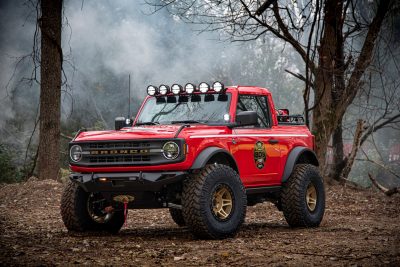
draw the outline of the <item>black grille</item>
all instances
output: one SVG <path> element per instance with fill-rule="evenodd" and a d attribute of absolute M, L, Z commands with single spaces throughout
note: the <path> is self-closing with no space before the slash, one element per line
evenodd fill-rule
<path fill-rule="evenodd" d="M 101 157 L 97 156 L 90 156 L 89 158 L 89 162 L 92 163 L 116 163 L 120 162 L 125 163 L 144 162 L 150 162 L 152 157 L 144 155 L 134 156 L 128 155 L 124 155 L 122 156 L 105 156 Z"/>
<path fill-rule="evenodd" d="M 150 148 L 151 144 L 148 142 L 120 142 L 116 143 L 91 143 L 87 145 L 87 148 L 92 149 L 114 149 L 133 148 Z"/>
<path fill-rule="evenodd" d="M 183 151 L 184 139 L 152 139 L 154 140 L 126 141 L 114 141 L 112 142 L 108 141 L 86 142 L 71 142 L 70 147 L 76 144 L 81 146 L 83 152 L 82 159 L 78 162 L 69 162 L 73 165 L 92 167 L 138 165 L 156 165 L 180 162 L 184 159 Z M 163 145 L 169 141 L 175 141 L 180 147 L 181 152 L 177 159 L 173 160 L 169 160 L 164 157 L 162 150 Z"/>

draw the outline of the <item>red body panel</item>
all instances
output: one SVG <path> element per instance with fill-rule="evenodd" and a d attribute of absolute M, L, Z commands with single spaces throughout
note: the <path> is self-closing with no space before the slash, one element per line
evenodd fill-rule
<path fill-rule="evenodd" d="M 288 154 L 295 146 L 302 146 L 313 149 L 313 137 L 306 126 L 284 126 L 278 125 L 275 109 L 270 92 L 266 89 L 257 87 L 240 87 L 229 87 L 226 91 L 232 94 L 230 110 L 231 123 L 235 121 L 237 100 L 239 94 L 254 95 L 264 95 L 268 98 L 273 127 L 267 129 L 257 128 L 230 128 L 226 126 L 212 126 L 195 124 L 183 129 L 177 137 L 185 139 L 188 149 L 185 160 L 179 163 L 150 166 L 108 167 L 88 167 L 70 166 L 72 171 L 85 173 L 96 172 L 119 172 L 180 171 L 189 169 L 199 154 L 208 147 L 219 147 L 229 152 L 234 158 L 238 166 L 240 176 L 245 187 L 254 187 L 280 185 L 283 172 Z M 83 132 L 73 142 L 109 140 L 129 140 L 163 138 L 173 138 L 181 125 L 157 125 L 139 127 L 125 128 L 119 131 L 105 131 Z M 266 153 L 265 165 L 261 169 L 257 167 L 254 157 L 254 147 L 257 142 L 262 142 Z M 139 115 L 145 103 L 149 97 L 147 97 L 139 110 Z M 279 141 L 278 143 L 270 144 L 271 139 Z"/>

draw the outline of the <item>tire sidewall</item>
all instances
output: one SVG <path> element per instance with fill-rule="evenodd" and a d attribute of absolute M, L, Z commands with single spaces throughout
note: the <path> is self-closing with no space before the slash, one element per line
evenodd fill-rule
<path fill-rule="evenodd" d="M 304 203 L 303 207 L 306 218 L 307 223 L 313 226 L 318 225 L 321 221 L 324 213 L 325 207 L 325 194 L 323 181 L 318 171 L 313 168 L 309 168 L 307 172 L 308 176 L 304 177 L 303 189 Z M 307 205 L 306 194 L 307 196 L 307 187 L 312 183 L 316 189 L 317 199 L 316 206 L 314 211 L 310 211 Z"/>
<path fill-rule="evenodd" d="M 309 164 L 297 164 L 288 180 L 283 184 L 283 188 L 281 194 L 282 211 L 283 211 L 285 218 L 289 225 L 293 227 L 318 227 L 323 218 L 325 209 L 325 196 L 324 183 L 317 167 Z M 311 211 L 308 209 L 306 195 L 307 197 L 307 188 L 311 182 L 314 186 L 316 191 L 317 199 L 315 210 Z"/>
<path fill-rule="evenodd" d="M 107 221 L 103 223 L 96 222 L 89 213 L 88 208 L 88 203 L 89 197 L 91 193 L 86 192 L 84 189 L 76 185 L 75 186 L 77 187 L 75 193 L 75 199 L 74 203 L 75 215 L 78 219 L 82 230 L 85 231 L 106 231 L 115 234 L 120 230 L 124 223 L 124 216 L 123 211 L 118 211 L 120 210 L 115 211 L 111 218 Z"/>
<path fill-rule="evenodd" d="M 200 199 L 200 210 L 205 223 L 210 233 L 212 233 L 219 238 L 230 236 L 236 233 L 238 227 L 242 224 L 244 215 L 246 211 L 245 197 L 243 197 L 244 191 L 243 186 L 237 174 L 232 170 L 224 166 L 214 169 L 214 171 L 208 174 L 205 181 Z M 213 194 L 220 185 L 227 186 L 231 192 L 233 201 L 233 207 L 230 216 L 225 220 L 220 220 L 216 218 L 212 211 L 213 201 Z"/>

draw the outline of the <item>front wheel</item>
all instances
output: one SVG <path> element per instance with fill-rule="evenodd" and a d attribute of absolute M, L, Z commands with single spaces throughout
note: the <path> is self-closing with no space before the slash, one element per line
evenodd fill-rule
<path fill-rule="evenodd" d="M 325 206 L 325 194 L 323 180 L 319 172 L 318 168 L 310 164 L 297 164 L 287 182 L 283 186 L 281 197 L 282 209 L 286 220 L 291 227 L 317 227 L 321 222 L 324 214 Z"/>
<path fill-rule="evenodd" d="M 221 239 L 234 236 L 244 221 L 246 213 L 247 197 L 242 183 L 239 176 L 233 169 L 228 166 L 217 164 L 212 165 L 208 165 L 198 173 L 191 176 L 184 184 L 182 198 L 182 209 L 184 220 L 189 228 L 195 236 L 202 238 Z"/>
<path fill-rule="evenodd" d="M 80 232 L 89 231 L 106 231 L 112 233 L 116 233 L 120 230 L 124 223 L 124 216 L 123 211 L 117 210 L 110 212 L 106 212 L 105 209 L 109 204 L 100 193 L 88 193 L 76 184 L 70 181 L 66 186 L 62 195 L 61 202 L 61 213 L 62 219 L 66 227 L 70 231 L 76 231 Z"/>
<path fill-rule="evenodd" d="M 176 224 L 181 227 L 186 226 L 186 224 L 184 220 L 183 214 L 181 209 L 169 208 L 169 210 L 171 217 Z"/>

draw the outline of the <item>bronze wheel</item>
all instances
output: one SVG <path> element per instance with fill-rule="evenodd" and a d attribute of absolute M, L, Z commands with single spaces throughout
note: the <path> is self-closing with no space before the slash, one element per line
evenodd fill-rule
<path fill-rule="evenodd" d="M 284 182 L 281 194 L 282 211 L 283 211 L 285 218 L 289 225 L 293 227 L 315 227 L 319 226 L 323 218 L 325 207 L 325 195 L 323 179 L 322 178 L 317 167 L 310 164 L 297 164 L 291 174 L 288 180 Z"/>
<path fill-rule="evenodd" d="M 310 211 L 312 212 L 315 210 L 317 202 L 317 192 L 315 186 L 311 183 L 310 183 L 307 188 L 306 199 L 307 206 Z"/>
<path fill-rule="evenodd" d="M 244 221 L 246 213 L 247 197 L 242 183 L 238 174 L 231 167 L 220 164 L 209 164 L 197 173 L 194 173 L 184 184 L 182 196 L 182 214 L 185 222 L 191 232 L 197 237 L 211 239 L 222 239 L 234 236 Z"/>
<path fill-rule="evenodd" d="M 231 214 L 233 207 L 233 199 L 231 191 L 226 185 L 221 185 L 216 188 L 213 195 L 212 206 L 213 215 L 220 220 L 226 220 Z"/>

